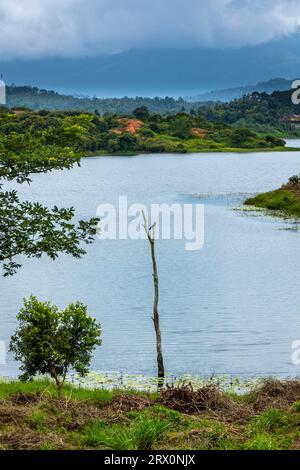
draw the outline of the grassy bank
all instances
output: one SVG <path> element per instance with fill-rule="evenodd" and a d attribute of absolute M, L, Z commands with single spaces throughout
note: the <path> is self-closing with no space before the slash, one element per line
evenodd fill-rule
<path fill-rule="evenodd" d="M 179 388 L 168 389 L 159 395 L 133 392 L 79 389 L 68 386 L 64 388 L 62 397 L 58 399 L 53 385 L 47 381 L 23 384 L 19 382 L 0 384 L 0 446 L 1 450 L 16 449 L 40 449 L 44 450 L 65 449 L 85 449 L 140 450 L 163 449 L 167 450 L 180 449 L 218 450 L 241 449 L 300 449 L 300 381 L 281 382 L 273 380 L 268 380 L 255 390 L 242 396 L 222 392 L 214 385 L 207 385 L 195 391 L 188 386 Z"/>
<path fill-rule="evenodd" d="M 288 183 L 277 190 L 265 193 L 260 194 L 252 198 L 246 200 L 245 203 L 247 205 L 263 208 L 273 211 L 279 212 L 284 215 L 291 216 L 300 217 L 300 181 L 298 176 L 290 178 Z"/>

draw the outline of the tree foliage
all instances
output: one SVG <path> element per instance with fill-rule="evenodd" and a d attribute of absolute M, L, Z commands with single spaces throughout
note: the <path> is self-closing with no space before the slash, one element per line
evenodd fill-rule
<path fill-rule="evenodd" d="M 6 87 L 9 107 L 19 107 L 32 109 L 46 113 L 53 110 L 95 113 L 95 109 L 98 116 L 113 115 L 128 115 L 133 114 L 137 119 L 148 120 L 148 113 L 161 115 L 176 114 L 185 111 L 193 115 L 199 115 L 211 122 L 221 122 L 241 128 L 250 128 L 258 132 L 265 133 L 286 131 L 286 126 L 283 120 L 284 116 L 295 113 L 299 113 L 299 106 L 292 105 L 291 90 L 283 91 L 276 91 L 270 94 L 255 92 L 225 103 L 213 101 L 203 102 L 187 102 L 181 98 L 175 99 L 171 97 L 159 98 L 145 98 L 141 97 L 131 98 L 84 98 L 62 95 L 51 90 L 43 90 L 33 87 Z"/>
<path fill-rule="evenodd" d="M 14 130 L 6 134 L 0 133 L 0 258 L 5 276 L 13 275 L 21 265 L 21 256 L 38 258 L 45 254 L 55 260 L 60 253 L 66 253 L 76 257 L 83 255 L 82 242 L 89 244 L 95 238 L 98 219 L 94 218 L 88 221 L 80 221 L 76 225 L 72 223 L 75 213 L 73 208 L 66 209 L 55 207 L 50 209 L 37 202 L 20 201 L 17 190 L 5 190 L 6 181 L 12 181 L 20 184 L 25 183 L 30 184 L 33 174 L 50 172 L 54 170 L 69 169 L 75 164 L 79 164 L 80 153 L 69 147 L 63 147 L 57 143 L 53 145 L 46 144 L 41 136 L 37 135 L 32 131 L 21 133 Z"/>
<path fill-rule="evenodd" d="M 24 381 L 30 380 L 37 375 L 49 375 L 55 381 L 59 394 L 68 374 L 72 369 L 82 378 L 88 373 L 93 350 L 101 344 L 101 327 L 95 320 L 87 315 L 87 307 L 79 302 L 70 305 L 61 311 L 54 305 L 47 302 L 41 302 L 32 295 L 29 300 L 24 300 L 24 304 L 17 317 L 19 325 L 10 342 L 10 351 L 14 353 L 15 359 L 21 362 L 21 368 L 22 374 L 20 378 Z"/>

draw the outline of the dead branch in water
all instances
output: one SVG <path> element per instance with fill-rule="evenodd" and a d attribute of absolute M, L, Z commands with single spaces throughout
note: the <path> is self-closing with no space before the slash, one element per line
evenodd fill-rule
<path fill-rule="evenodd" d="M 155 253 L 155 232 L 156 222 L 149 228 L 146 217 L 144 212 L 142 212 L 144 223 L 143 227 L 144 227 L 148 240 L 150 244 L 152 264 L 153 268 L 154 292 L 153 316 L 153 320 L 155 329 L 156 337 L 157 360 L 158 374 L 158 389 L 163 388 L 165 376 L 164 363 L 162 349 L 162 343 L 160 325 L 160 321 L 158 308 L 159 298 L 159 282 L 157 265 Z"/>

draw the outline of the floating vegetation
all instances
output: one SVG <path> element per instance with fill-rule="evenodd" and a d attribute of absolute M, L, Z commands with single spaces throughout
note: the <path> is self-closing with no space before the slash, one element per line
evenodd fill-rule
<path fill-rule="evenodd" d="M 295 217 L 288 216 L 284 212 L 277 210 L 270 210 L 265 208 L 248 205 L 244 205 L 242 206 L 236 207 L 231 210 L 238 212 L 243 216 L 259 217 L 263 217 L 274 222 L 281 223 L 283 220 L 288 226 L 280 228 L 277 230 L 298 232 L 300 228 L 299 223 L 300 223 L 300 219 Z"/>
<path fill-rule="evenodd" d="M 298 232 L 300 230 L 300 226 L 298 224 L 290 227 L 284 227 L 278 229 L 284 231 Z"/>
<path fill-rule="evenodd" d="M 234 207 L 233 210 L 239 212 L 252 213 L 256 213 L 265 214 L 266 212 L 266 210 L 265 209 L 254 206 L 240 206 L 238 207 Z"/>
<path fill-rule="evenodd" d="M 157 392 L 158 378 L 144 375 L 127 374 L 117 371 L 111 372 L 90 372 L 86 378 L 82 379 L 74 375 L 69 377 L 68 382 L 80 387 L 92 389 L 104 388 L 110 390 L 116 389 L 121 390 L 131 390 L 142 391 L 150 393 Z M 220 376 L 203 377 L 192 375 L 185 375 L 178 377 L 171 374 L 166 374 L 166 384 L 176 387 L 186 384 L 190 385 L 195 389 L 208 385 L 214 385 L 218 386 L 225 392 L 231 392 L 240 394 L 247 393 L 257 386 L 260 382 L 259 378 L 248 378 L 231 377 L 226 375 Z"/>

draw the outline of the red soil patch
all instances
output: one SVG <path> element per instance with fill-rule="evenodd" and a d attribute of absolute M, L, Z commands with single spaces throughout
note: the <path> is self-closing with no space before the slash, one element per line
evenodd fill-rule
<path fill-rule="evenodd" d="M 138 133 L 143 124 L 143 122 L 139 120 L 135 119 L 119 119 L 120 124 L 120 128 L 113 129 L 113 132 L 117 134 L 122 134 L 120 133 L 126 132 L 130 133 L 134 135 Z"/>
<path fill-rule="evenodd" d="M 143 124 L 142 121 L 137 120 L 133 119 L 129 120 L 128 121 L 126 127 L 126 131 L 130 133 L 135 134 L 139 131 Z"/>
<path fill-rule="evenodd" d="M 26 113 L 26 111 L 22 110 L 13 110 L 12 113 L 18 116 L 20 116 Z"/>
<path fill-rule="evenodd" d="M 208 130 L 199 128 L 192 128 L 192 134 L 196 136 L 201 138 L 205 138 L 207 136 L 208 132 Z"/>

